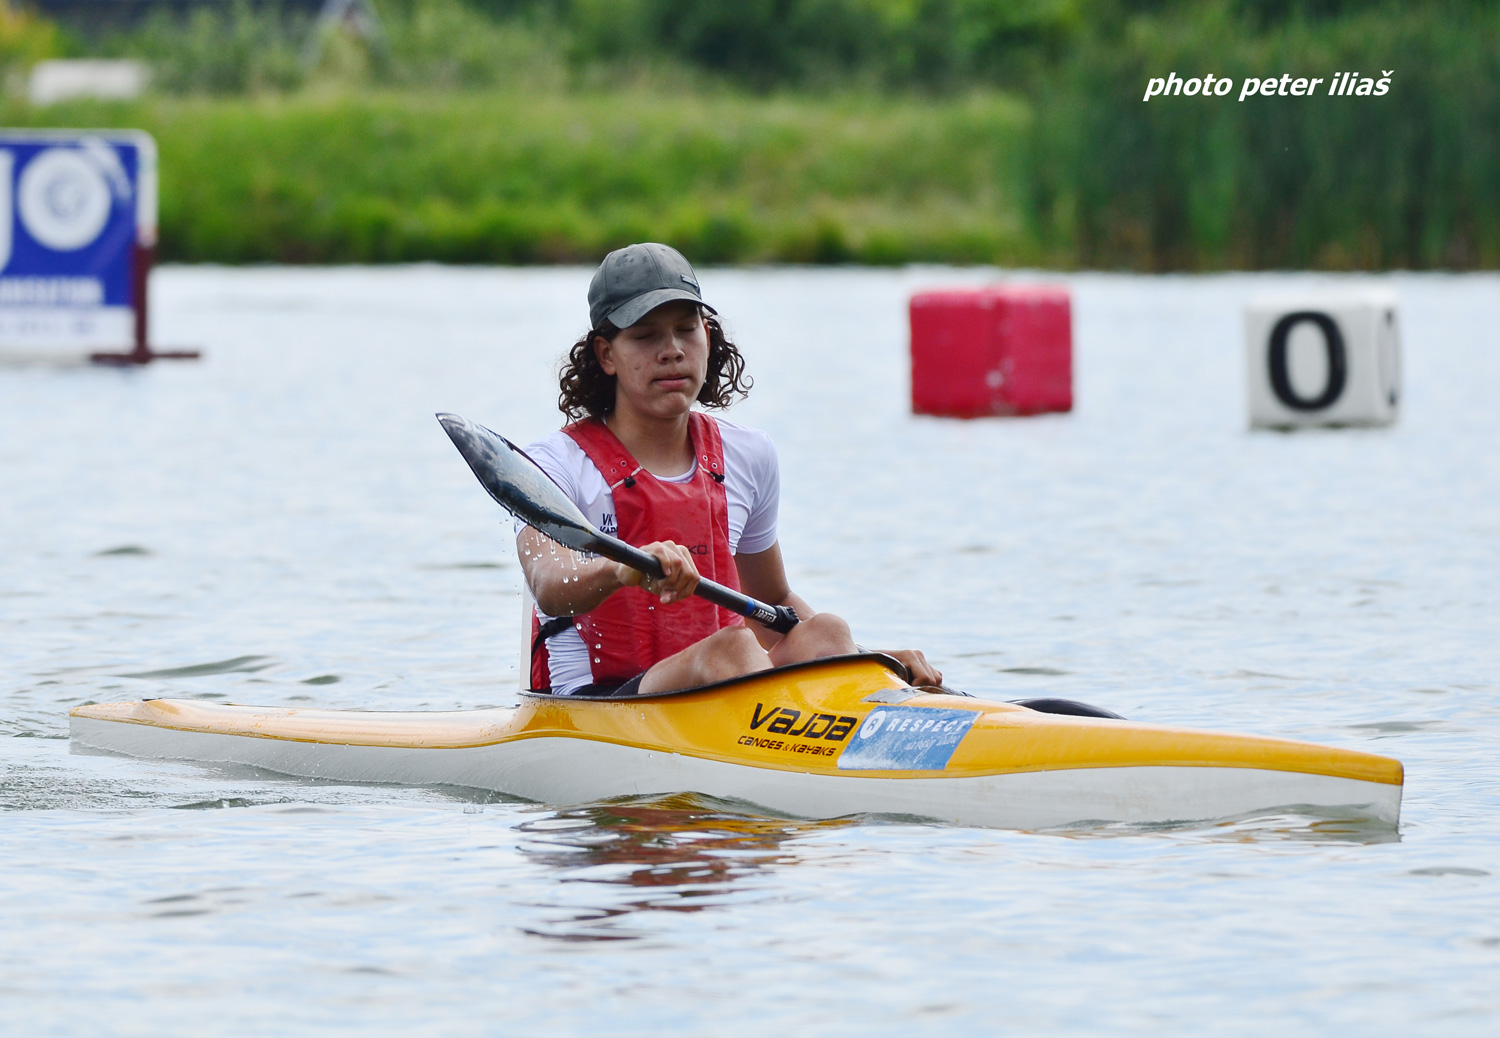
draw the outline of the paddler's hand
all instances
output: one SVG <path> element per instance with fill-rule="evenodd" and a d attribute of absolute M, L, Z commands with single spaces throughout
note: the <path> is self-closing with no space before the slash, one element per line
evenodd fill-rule
<path fill-rule="evenodd" d="M 942 673 L 930 664 L 920 650 L 881 650 L 887 655 L 892 656 L 906 666 L 911 675 L 911 683 L 918 686 L 929 685 L 940 685 L 942 681 Z"/>
<path fill-rule="evenodd" d="M 617 565 L 617 576 L 622 586 L 637 586 L 658 597 L 661 604 L 668 605 L 691 597 L 701 579 L 688 548 L 669 541 L 652 543 L 642 546 L 642 550 L 657 558 L 662 564 L 663 576 L 659 578 L 649 576 L 622 564 Z"/>

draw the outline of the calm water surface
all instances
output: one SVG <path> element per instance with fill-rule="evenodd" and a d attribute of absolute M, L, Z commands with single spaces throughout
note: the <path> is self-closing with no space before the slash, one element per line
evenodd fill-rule
<path fill-rule="evenodd" d="M 154 288 L 159 343 L 202 346 L 206 360 L 133 371 L 0 367 L 0 1029 L 37 1034 L 431 1030 L 442 1033 L 989 1033 L 1496 1034 L 1500 1022 L 1500 278 L 1367 278 L 1399 292 L 1405 333 L 1406 413 L 1392 430 L 1248 433 L 1243 398 L 1239 308 L 1257 292 L 1315 283 L 1297 277 L 1074 278 L 1077 409 L 1069 416 L 961 423 L 908 415 L 904 305 L 912 289 L 993 277 L 985 271 L 705 271 L 704 286 L 749 358 L 757 390 L 732 414 L 775 435 L 784 475 L 782 545 L 803 596 L 850 619 L 864 644 L 922 646 L 958 687 L 1001 698 L 1051 694 L 1087 699 L 1137 718 L 1309 739 L 1398 756 L 1409 775 L 1401 828 L 1287 814 L 1181 827 L 1015 832 L 932 826 L 909 819 L 785 820 L 694 797 L 543 806 L 474 791 L 341 785 L 69 751 L 66 711 L 83 702 L 181 695 L 255 704 L 446 710 L 515 701 L 520 580 L 509 529 L 431 417 L 453 409 L 523 441 L 556 427 L 554 363 L 581 327 L 587 272 L 417 269 L 162 270 Z"/>

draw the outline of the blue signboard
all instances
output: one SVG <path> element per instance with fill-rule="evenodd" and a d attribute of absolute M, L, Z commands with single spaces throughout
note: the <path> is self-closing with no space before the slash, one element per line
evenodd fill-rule
<path fill-rule="evenodd" d="M 156 236 L 156 157 L 154 141 L 145 133 L 130 131 L 0 131 L 0 242 L 0 351 L 132 350 L 137 344 L 137 312 L 144 304 L 145 272 Z"/>

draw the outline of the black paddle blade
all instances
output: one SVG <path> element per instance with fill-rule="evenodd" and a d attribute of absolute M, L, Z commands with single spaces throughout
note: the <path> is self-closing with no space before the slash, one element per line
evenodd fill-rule
<path fill-rule="evenodd" d="M 509 441 L 491 430 L 452 413 L 438 413 L 436 417 L 476 476 L 493 499 L 513 515 L 557 542 L 580 551 L 595 550 L 601 536 L 577 507 L 535 463 Z"/>

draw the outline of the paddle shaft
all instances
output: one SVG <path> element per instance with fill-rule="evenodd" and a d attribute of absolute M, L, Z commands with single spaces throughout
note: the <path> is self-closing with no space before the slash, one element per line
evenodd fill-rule
<path fill-rule="evenodd" d="M 693 594 L 739 615 L 745 616 L 778 633 L 788 633 L 799 621 L 795 611 L 787 606 L 771 606 L 708 579 L 701 577 Z M 593 529 L 590 548 L 595 553 L 656 578 L 664 576 L 660 561 L 654 556 L 625 542 Z"/>
<path fill-rule="evenodd" d="M 439 413 L 436 417 L 483 486 L 496 502 L 543 535 L 575 550 L 595 553 L 657 578 L 664 576 L 659 559 L 595 528 L 578 508 L 531 458 L 504 437 L 459 415 Z M 787 606 L 770 606 L 709 580 L 700 579 L 694 594 L 721 607 L 754 620 L 779 633 L 787 633 L 799 622 L 795 611 Z"/>

